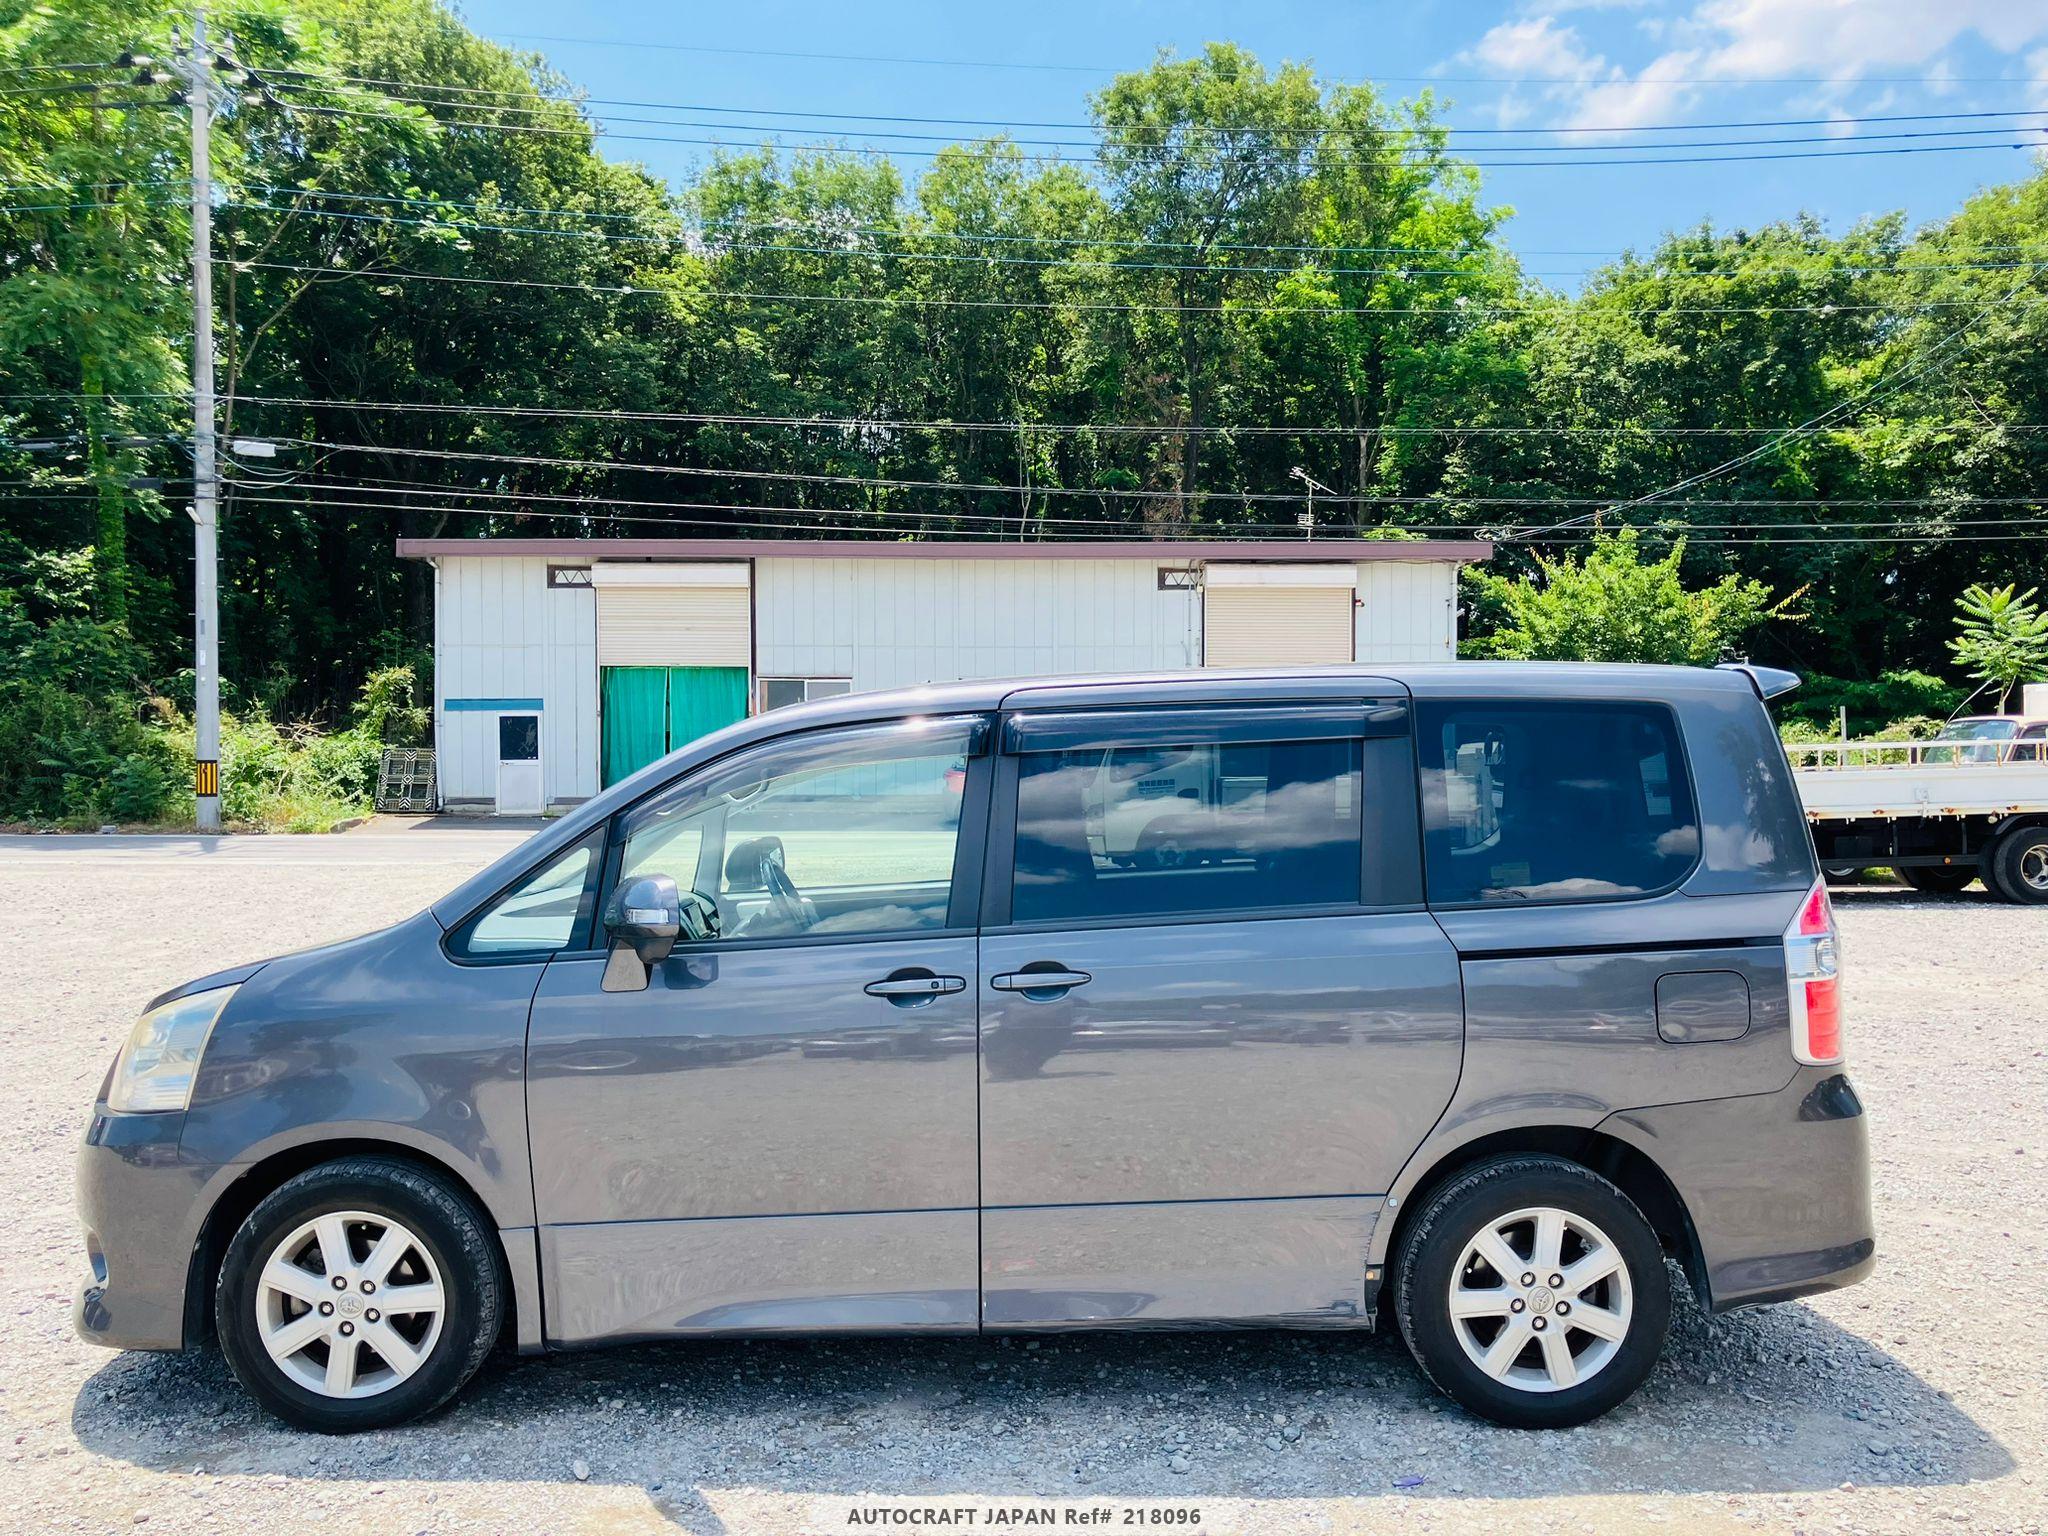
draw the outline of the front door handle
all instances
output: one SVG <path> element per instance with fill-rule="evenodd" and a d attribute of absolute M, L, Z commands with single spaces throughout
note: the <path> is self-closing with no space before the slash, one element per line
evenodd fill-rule
<path fill-rule="evenodd" d="M 940 996 L 956 994 L 965 990 L 967 983 L 962 977 L 919 972 L 907 974 L 897 974 L 867 984 L 863 989 L 867 995 L 883 998 L 899 1006 L 918 1006 L 929 1003 Z"/>
<path fill-rule="evenodd" d="M 1047 1001 L 1060 997 L 1070 990 L 1088 983 L 1092 978 L 1089 973 L 1062 969 L 1027 970 L 998 974 L 990 979 L 990 986 L 998 990 L 1023 994 L 1028 1000 Z"/>

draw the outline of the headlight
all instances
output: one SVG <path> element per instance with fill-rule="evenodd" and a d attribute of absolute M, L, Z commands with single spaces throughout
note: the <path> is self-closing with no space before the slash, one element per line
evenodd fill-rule
<path fill-rule="evenodd" d="M 217 1018 L 237 987 L 230 985 L 185 996 L 145 1013 L 136 1023 L 117 1060 L 107 1098 L 109 1109 L 118 1112 L 183 1111 L 188 1107 L 200 1059 Z"/>

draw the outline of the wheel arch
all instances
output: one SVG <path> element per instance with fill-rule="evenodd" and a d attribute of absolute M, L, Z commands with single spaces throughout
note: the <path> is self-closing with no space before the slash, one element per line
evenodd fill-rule
<path fill-rule="evenodd" d="M 1709 1304 L 1704 1262 L 1693 1220 L 1675 1184 L 1649 1154 L 1627 1141 L 1593 1127 L 1537 1123 L 1485 1133 L 1441 1152 L 1416 1178 L 1404 1177 L 1405 1192 L 1398 1194 L 1391 1223 L 1383 1219 L 1369 1247 L 1368 1306 L 1373 1306 L 1387 1269 L 1407 1233 L 1439 1189 L 1475 1165 L 1517 1155 L 1549 1155 L 1573 1162 L 1606 1178 L 1631 1199 L 1642 1212 L 1667 1253 L 1678 1260 L 1701 1306 Z"/>
<path fill-rule="evenodd" d="M 488 1203 L 453 1164 L 411 1144 L 360 1136 L 296 1142 L 242 1167 L 235 1178 L 221 1189 L 204 1216 L 191 1253 L 185 1295 L 184 1343 L 188 1349 L 213 1338 L 213 1300 L 228 1247 L 238 1229 L 257 1205 L 295 1176 L 331 1162 L 368 1156 L 403 1164 L 441 1180 L 470 1203 L 490 1237 L 505 1295 L 501 1336 L 524 1341 L 538 1326 L 539 1318 L 523 1316 L 526 1308 L 537 1308 L 537 1300 L 522 1289 L 522 1268 L 506 1250 L 505 1236 L 492 1215 Z"/>

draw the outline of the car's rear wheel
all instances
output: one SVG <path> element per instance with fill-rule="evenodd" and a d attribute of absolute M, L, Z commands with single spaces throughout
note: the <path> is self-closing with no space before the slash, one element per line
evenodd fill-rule
<path fill-rule="evenodd" d="M 1914 890 L 1931 894 L 1956 894 L 1964 890 L 1979 874 L 1975 867 L 1956 868 L 1932 866 L 1911 867 L 1899 867 L 1896 872 L 1904 883 Z"/>
<path fill-rule="evenodd" d="M 492 1234 L 466 1197 L 415 1166 L 380 1158 L 350 1158 L 317 1167 L 290 1180 L 257 1205 L 229 1244 L 215 1298 L 216 1329 L 235 1375 L 265 1408 L 295 1426 L 328 1433 L 388 1427 L 428 1413 L 451 1397 L 472 1375 L 498 1336 L 504 1285 Z"/>
<path fill-rule="evenodd" d="M 1987 862 L 1988 884 L 2007 900 L 2024 904 L 2048 904 L 2048 827 L 2020 827 L 2006 833 L 1992 849 Z"/>
<path fill-rule="evenodd" d="M 1402 1242 L 1394 1268 L 1395 1310 L 1404 1337 L 1428 1378 L 1465 1408 L 1495 1422 L 1521 1428 L 1562 1428 L 1595 1418 L 1628 1397 L 1650 1373 L 1661 1353 L 1669 1316 L 1669 1290 L 1660 1242 L 1640 1211 L 1620 1190 L 1588 1169 L 1560 1158 L 1524 1156 L 1483 1163 L 1459 1175 L 1434 1194 Z"/>

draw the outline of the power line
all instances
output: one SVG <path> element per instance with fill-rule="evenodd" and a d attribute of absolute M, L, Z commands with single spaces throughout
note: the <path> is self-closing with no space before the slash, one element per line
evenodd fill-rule
<path fill-rule="evenodd" d="M 286 496 L 252 496 L 244 498 L 251 503 L 301 509 L 411 513 L 447 516 L 459 515 L 512 520 L 540 520 L 675 527 L 677 520 L 602 513 L 555 513 L 497 508 L 408 507 L 404 505 L 314 501 Z M 1769 535 L 1733 536 L 1680 534 L 1688 543 L 1711 546 L 1780 545 L 1847 545 L 1854 546 L 1970 542 L 2007 542 L 2048 538 L 2048 531 L 1995 534 L 1922 534 L 1895 538 L 1866 536 L 1781 537 Z M 674 503 L 675 510 L 780 513 L 806 517 L 844 517 L 871 523 L 875 515 L 855 508 L 766 508 L 743 504 Z M 844 524 L 802 524 L 696 519 L 729 530 L 845 535 L 851 530 Z M 996 544 L 1017 545 L 1043 541 L 1021 538 L 1017 531 L 965 529 L 947 531 L 947 537 Z M 1129 542 L 1129 534 L 1107 529 L 1099 535 L 1062 535 L 1058 542 Z M 1189 531 L 1224 542 L 1237 542 L 1226 529 L 1200 525 Z M 893 531 L 891 542 L 916 543 L 900 528 Z M 1023 530 L 1038 521 L 1028 516 L 1010 521 Z M 1315 540 L 1301 539 L 1305 554 L 1315 553 Z M 955 519 L 937 513 L 930 520 L 949 523 Z M 1586 535 L 1560 542 L 1587 542 Z"/>
<path fill-rule="evenodd" d="M 267 69 L 263 74 L 287 76 L 309 88 L 334 79 L 399 92 L 430 91 L 451 93 L 456 99 L 436 105 L 471 106 L 464 98 L 491 98 L 516 104 L 494 108 L 493 102 L 474 101 L 475 109 L 541 113 L 547 108 L 516 105 L 537 102 L 582 108 L 603 105 L 665 111 L 855 122 L 880 122 L 967 127 L 1102 130 L 1095 120 L 992 119 L 954 116 L 841 112 L 601 97 L 581 92 L 554 97 L 530 85 L 523 91 L 336 73 Z M 1579 124 L 1514 127 L 1476 127 L 1437 123 L 1430 126 L 1448 134 L 1477 136 L 1606 135 L 1628 132 L 1660 133 L 1794 127 L 1834 127 L 1885 123 L 1953 121 L 2048 115 L 2048 107 L 1762 119 L 1741 119 L 1597 126 Z M 1401 126 L 1353 127 L 1336 123 L 1289 125 L 1206 121 L 1192 126 L 1207 132 L 1277 132 L 1315 136 L 1365 137 L 1411 131 Z M 1116 130 L 1121 135 L 1134 131 L 1127 125 Z"/>
<path fill-rule="evenodd" d="M 1793 150 L 1765 153 L 1703 156 L 1599 157 L 1511 161 L 1488 161 L 1437 150 L 1417 150 L 1423 159 L 1403 158 L 1385 163 L 1411 165 L 1438 161 L 1483 169 L 1740 163 L 1997 150 L 2024 150 L 2041 146 L 2018 143 L 1906 145 L 1844 150 Z M 734 147 L 727 139 L 599 131 L 600 117 L 584 120 L 574 127 L 429 116 L 442 128 L 467 129 L 635 143 L 659 143 L 729 149 Z M 949 150 L 881 149 L 819 142 L 774 145 L 787 152 L 891 157 L 938 158 Z M 370 121 L 389 121 L 382 113 L 293 101 L 283 102 L 290 110 Z M 1038 154 L 1031 158 L 1046 163 L 1096 166 L 1099 157 L 1055 154 Z M 448 109 L 451 103 L 385 96 L 391 104 Z"/>
<path fill-rule="evenodd" d="M 507 288 L 582 292 L 590 295 L 650 296 L 843 305 L 897 305 L 908 308 L 1167 314 L 1289 315 L 1304 319 L 1367 315 L 1415 315 L 1446 319 L 1540 313 L 1556 320 L 1620 315 L 1901 313 L 1970 307 L 1976 300 L 1921 300 L 1903 304 L 1801 304 L 1606 306 L 1581 307 L 1559 299 L 1541 303 L 1507 305 L 1472 303 L 1462 294 L 1441 305 L 1296 306 L 1235 304 L 1179 305 L 1077 300 L 1017 300 L 936 296 L 898 291 L 879 294 L 814 294 L 725 289 L 463 276 L 392 269 L 326 267 L 266 261 L 233 261 L 236 270 L 279 270 L 330 279 L 363 278 L 379 281 L 416 281 Z"/>
<path fill-rule="evenodd" d="M 1023 146 L 1096 150 L 1107 143 L 1169 145 L 1177 134 L 1251 133 L 1295 145 L 1333 138 L 1390 140 L 1389 148 L 1365 158 L 1393 163 L 1440 158 L 1446 152 L 1398 123 L 1358 127 L 1323 123 L 1237 125 L 1207 121 L 1158 130 L 1148 139 L 1144 129 L 1095 123 L 1031 123 L 994 120 L 804 112 L 793 110 L 697 107 L 657 102 L 625 102 L 617 104 L 674 112 L 932 125 L 948 124 L 999 129 L 999 134 L 969 136 L 979 139 L 1004 138 Z M 527 96 L 515 102 L 488 102 L 409 95 L 416 87 L 403 82 L 377 82 L 398 85 L 400 91 L 382 93 L 385 100 L 421 107 L 508 115 L 530 120 L 558 118 L 562 108 L 571 108 L 585 121 L 668 127 L 692 127 L 774 135 L 794 130 L 790 126 L 685 116 L 644 117 L 590 109 L 604 98 Z M 1604 151 L 1676 148 L 1735 148 L 1751 146 L 1994 136 L 2042 132 L 2038 125 L 2018 122 L 1989 127 L 1928 129 L 1873 133 L 1607 143 L 1585 147 Z M 2028 108 L 2009 111 L 1798 119 L 1728 124 L 1729 129 L 1757 127 L 1830 127 L 1898 123 L 1926 123 L 2048 116 L 2048 109 Z M 1463 128 L 1435 123 L 1430 129 L 1447 135 L 1540 137 L 1567 134 L 1715 131 L 1715 124 L 1671 124 L 1632 128 Z M 860 130 L 863 137 L 957 144 L 962 135 L 876 128 Z M 1569 144 L 1491 144 L 1485 152 L 1501 154 L 1557 153 L 1580 148 Z M 1092 132 L 1088 139 L 1038 137 L 1012 131 L 1037 127 Z M 322 88 L 319 82 L 290 81 L 282 88 L 303 91 Z M 1279 148 L 1246 146 L 1240 154 L 1284 154 Z M 800 131 L 829 132 L 806 120 Z"/>
<path fill-rule="evenodd" d="M 1680 492 L 1758 460 L 1793 439 L 1818 431 L 1842 416 L 1895 391 L 1933 366 L 1941 354 L 1965 338 L 1970 328 L 2019 295 L 2022 285 L 2017 282 L 2003 299 L 1984 304 L 1960 326 L 1930 347 L 1920 360 L 1894 377 L 1882 377 L 1849 399 L 1831 407 L 1768 442 L 1724 462 L 1665 486 L 1615 505 L 1610 511 L 1617 515 Z M 1560 529 L 1604 515 L 1596 512 L 1554 526 Z M 2033 299 L 2022 313 L 2030 313 L 2048 299 L 2048 292 Z"/>
<path fill-rule="evenodd" d="M 1759 527 L 1919 527 L 1932 517 L 1957 527 L 2008 527 L 2048 521 L 2048 517 L 1950 518 L 1947 512 L 1966 507 L 2003 505 L 2048 510 L 2048 497 L 1929 499 L 1888 499 L 1690 499 L 1673 505 L 1679 508 L 1827 510 L 1836 507 L 1923 508 L 1925 516 L 1856 521 L 1831 518 L 1824 524 L 1750 518 L 1724 522 L 1684 520 L 1681 527 L 1711 529 L 1743 529 Z M 753 504 L 698 504 L 659 499 L 443 485 L 386 476 L 356 476 L 344 481 L 295 477 L 287 481 L 234 481 L 238 487 L 270 490 L 299 489 L 336 494 L 392 496 L 406 495 L 562 504 L 590 507 L 621 506 L 668 508 L 680 505 L 748 506 Z M 1611 505 L 1613 498 L 1472 496 L 1445 492 L 1426 496 L 1386 497 L 1341 496 L 1317 499 L 1342 503 L 1448 510 L 1462 506 L 1487 505 L 1531 509 L 1570 505 Z M 1137 494 L 1128 490 L 977 485 L 956 488 L 980 491 L 1076 495 L 1113 500 Z M 1299 493 L 1193 492 L 1185 499 L 1236 504 L 1303 500 Z M 1017 514 L 982 514 L 941 511 L 888 513 L 869 508 L 863 515 L 898 515 L 1014 522 Z M 1452 532 L 1503 526 L 1495 519 L 1439 524 L 1403 524 L 1408 530 Z M 1096 527 L 1104 518 L 1033 518 Z M 1299 526 L 1290 522 L 1232 525 L 1289 531 Z M 1532 523 L 1520 526 L 1535 530 L 1546 525 Z M 364 451 L 382 451 L 367 444 Z"/>
<path fill-rule="evenodd" d="M 419 228 L 454 228 L 464 232 L 569 238 L 611 243 L 690 248 L 708 247 L 699 253 L 718 257 L 734 251 L 862 259 L 965 263 L 981 266 L 1014 266 L 1042 269 L 1104 268 L 1113 270 L 1292 275 L 1308 269 L 1328 276 L 1476 276 L 1471 268 L 1367 267 L 1148 262 L 1081 257 L 1020 257 L 954 253 L 710 240 L 695 232 L 654 235 L 620 234 L 602 230 L 567 229 L 408 218 L 382 213 L 284 206 L 266 201 L 230 200 L 221 206 L 251 211 Z M 1658 274 L 1665 281 L 1718 280 L 1732 275 L 1831 276 L 1877 275 L 1913 271 L 1997 271 L 2048 268 L 2048 262 L 2009 261 L 2001 262 L 1904 262 L 1887 265 L 1746 266 L 1724 271 L 1677 271 Z M 1530 276 L 1584 276 L 1581 272 L 1535 272 Z M 897 238 L 915 241 L 920 234 L 908 230 Z M 1475 250 L 1474 257 L 1496 254 Z"/>
<path fill-rule="evenodd" d="M 354 443 L 319 438 L 287 437 L 273 440 L 340 453 L 368 454 L 439 461 L 690 477 L 846 485 L 875 489 L 919 489 L 949 493 L 1020 494 L 1169 500 L 1179 502 L 1295 502 L 1303 498 L 1291 493 L 1212 491 L 1168 491 L 999 484 L 995 485 L 798 471 L 779 471 L 591 459 L 557 455 L 520 455 L 481 450 Z M 1347 505 L 1424 505 L 1460 501 L 1530 507 L 1558 505 L 1558 499 L 1538 497 L 1509 498 L 1467 498 L 1448 493 L 1434 498 L 1397 499 L 1340 494 L 1327 499 Z M 1617 508 L 1613 499 L 1578 498 L 1577 504 L 1595 504 L 1607 509 L 1626 510 L 1664 493 L 1651 493 Z M 1825 507 L 1855 503 L 1816 498 L 1810 505 Z M 2040 505 L 2048 498 L 2021 498 L 2014 505 Z M 1737 499 L 1725 505 L 1743 506 L 1768 504 Z"/>
<path fill-rule="evenodd" d="M 725 240 L 730 234 L 751 235 L 809 230 L 843 236 L 861 235 L 929 241 L 1043 245 L 1096 248 L 1161 249 L 1330 255 L 1487 255 L 1491 247 L 1257 243 L 1253 242 L 1191 242 L 1102 235 L 1080 236 L 948 230 L 846 224 L 834 221 L 789 219 L 758 226 L 730 227 L 718 223 L 696 226 L 706 240 Z M 609 221 L 649 221 L 671 215 L 506 205 L 485 202 L 315 189 L 252 181 L 246 188 L 272 196 L 312 197 L 327 200 L 488 212 L 497 215 L 551 216 Z M 1530 247 L 1515 253 L 1502 246 L 1501 255 L 1587 256 L 1614 262 L 1632 258 L 1634 252 Z M 2024 244 L 1986 244 L 1980 250 L 2001 252 L 2042 250 L 2043 241 Z"/>
<path fill-rule="evenodd" d="M 1779 426 L 1703 426 L 1528 424 L 1419 425 L 1392 423 L 1367 427 L 1303 425 L 1231 424 L 1192 426 L 1104 422 L 967 421 L 860 416 L 835 416 L 630 410 L 581 407 L 343 399 L 330 397 L 237 394 L 231 403 L 407 413 L 432 413 L 644 423 L 701 424 L 850 431 L 936 431 L 1225 436 L 1231 437 L 1374 436 L 1714 436 L 1773 435 L 1796 429 Z M 0 399 L 52 402 L 184 400 L 190 395 L 170 392 L 84 393 L 43 391 L 0 395 Z M 1976 417 L 1939 425 L 1938 430 L 2048 431 L 2048 423 L 1987 423 Z"/>

